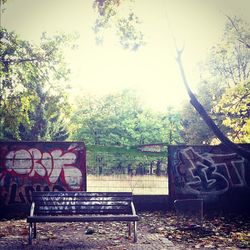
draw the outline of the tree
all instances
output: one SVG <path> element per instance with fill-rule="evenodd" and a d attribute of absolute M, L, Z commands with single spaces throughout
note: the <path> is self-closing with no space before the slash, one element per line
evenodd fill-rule
<path fill-rule="evenodd" d="M 166 114 L 164 114 L 162 121 L 163 128 L 165 128 L 166 132 L 165 131 L 163 132 L 164 136 L 166 135 L 168 144 L 179 144 L 184 142 L 182 137 L 183 131 L 183 126 L 181 122 L 181 116 L 179 112 L 175 111 L 173 107 L 168 107 Z"/>
<path fill-rule="evenodd" d="M 132 90 L 125 90 L 119 93 L 105 96 L 101 98 L 96 98 L 88 96 L 82 99 L 72 117 L 72 121 L 76 126 L 73 130 L 73 139 L 82 140 L 91 145 L 105 145 L 128 146 L 143 144 L 158 143 L 176 143 L 180 142 L 180 132 L 181 128 L 180 123 L 180 117 L 172 108 L 165 114 L 160 114 L 144 109 L 140 103 L 138 98 Z"/>
<path fill-rule="evenodd" d="M 213 138 L 213 135 L 200 116 L 197 116 L 197 113 L 195 109 L 187 102 L 187 103 L 183 104 L 181 112 L 182 116 L 182 123 L 184 130 L 183 128 L 182 137 L 183 139 L 186 144 L 194 145 L 205 144 L 210 144 Z"/>
<path fill-rule="evenodd" d="M 247 43 L 247 33 L 248 35 L 247 26 L 240 18 L 230 18 L 230 20 L 226 25 L 222 40 L 217 45 L 213 46 L 207 62 L 202 69 L 202 72 L 206 71 L 205 78 L 200 83 L 197 94 L 201 103 L 206 110 L 210 111 L 210 115 L 223 132 L 228 135 L 230 139 L 236 142 L 246 142 L 248 136 L 246 127 L 243 125 L 247 123 L 247 96 L 249 91 L 247 87 L 247 84 L 249 76 L 249 52 L 246 46 L 239 39 L 239 30 Z M 187 111 L 183 111 L 185 119 L 185 129 L 187 137 L 194 134 L 199 135 L 197 141 L 211 143 L 213 140 L 213 136 L 201 122 L 199 118 L 195 118 L 195 114 L 190 108 L 186 107 Z M 232 114 L 236 109 L 232 107 L 232 112 L 229 111 L 230 105 L 233 106 L 237 99 L 238 99 L 237 105 L 242 107 L 241 114 Z M 236 87 L 240 85 L 241 93 L 246 93 L 243 95 L 239 95 L 233 92 L 239 87 Z M 229 125 L 229 121 L 233 121 L 236 116 L 239 122 L 234 122 L 234 126 Z M 239 129 L 245 131 L 245 136 L 238 131 Z M 237 26 L 237 31 L 233 28 Z M 227 105 L 223 109 L 225 102 Z M 239 134 L 241 139 L 237 138 Z M 241 84 L 242 80 L 245 84 Z M 235 125 L 238 124 L 238 129 Z"/>
<path fill-rule="evenodd" d="M 29 140 L 48 140 L 61 137 L 58 134 L 65 138 L 66 132 L 63 120 L 69 111 L 69 107 L 63 86 L 62 81 L 66 79 L 69 74 L 69 71 L 63 61 L 62 47 L 71 43 L 74 38 L 73 36 L 57 35 L 51 38 L 44 33 L 41 38 L 41 42 L 39 46 L 32 44 L 27 41 L 22 40 L 13 32 L 9 32 L 5 29 L 1 27 L 0 34 L 1 43 L 0 60 L 0 75 L 1 79 L 0 88 L 0 124 L 1 132 L 0 139 Z"/>
<path fill-rule="evenodd" d="M 247 159 L 250 159 L 250 152 L 235 144 L 226 137 L 225 135 L 218 127 L 195 96 L 191 90 L 187 81 L 183 67 L 181 59 L 182 50 L 177 50 L 177 60 L 180 70 L 181 75 L 185 86 L 190 97 L 190 102 L 199 113 L 202 118 L 208 126 L 214 133 L 222 143 Z M 240 52 L 239 47 L 234 47 L 237 53 L 236 67 L 234 59 L 229 57 L 234 57 L 235 53 L 233 55 L 226 53 L 228 51 L 222 50 L 220 55 L 223 60 L 223 63 L 221 67 L 221 62 L 217 64 L 213 63 L 215 66 L 214 70 L 218 70 L 219 73 L 221 73 L 221 76 L 224 76 L 228 83 L 229 88 L 231 84 L 237 85 L 237 82 L 241 80 L 249 77 L 247 64 L 247 60 L 245 60 L 245 53 L 241 57 L 239 53 Z M 215 56 L 211 58 L 215 59 Z M 228 39 L 229 43 L 231 41 Z M 246 110 L 249 108 L 247 106 Z M 225 60 L 228 59 L 228 61 Z"/>
<path fill-rule="evenodd" d="M 250 121 L 249 117 L 250 111 L 249 103 L 250 87 L 250 65 L 249 61 L 250 57 L 250 51 L 248 46 L 250 39 L 250 32 L 249 25 L 242 20 L 236 17 L 232 18 L 228 17 L 228 22 L 226 26 L 223 38 L 220 44 L 213 48 L 212 54 L 210 59 L 211 63 L 212 72 L 220 76 L 219 81 L 225 84 L 219 84 L 224 91 L 214 106 L 214 112 L 222 118 L 222 122 L 228 129 L 227 133 L 230 139 L 235 142 L 249 142 L 249 125 Z"/>
<path fill-rule="evenodd" d="M 228 139 L 222 131 L 218 127 L 198 100 L 191 90 L 187 81 L 186 78 L 182 63 L 181 58 L 182 51 L 177 50 L 177 60 L 180 70 L 181 75 L 185 86 L 190 97 L 190 101 L 191 103 L 208 126 L 213 132 L 225 145 L 234 150 L 246 158 L 250 159 L 250 153 L 244 149 L 236 145 Z M 245 37 L 239 28 L 236 24 L 233 19 L 228 18 L 235 32 L 237 32 L 238 37 L 238 41 L 239 41 L 247 48 L 249 47 L 249 43 L 247 39 L 249 39 L 249 32 Z M 105 0 L 97 0 L 96 2 L 98 6 L 104 7 L 104 11 L 106 5 L 115 7 L 119 6 L 122 1 L 118 0 L 119 1 Z M 220 72 L 226 77 L 230 76 L 228 75 L 234 76 L 234 72 L 232 72 L 232 67 L 226 64 L 218 65 L 219 66 L 217 70 L 220 70 L 221 66 L 223 70 Z M 244 61 L 238 61 L 238 65 L 244 65 Z M 224 50 L 221 50 L 222 54 L 224 53 Z M 237 76 L 240 78 L 243 76 L 239 75 Z M 238 73 L 241 71 L 237 68 Z M 236 81 L 234 78 L 230 80 Z"/>
<path fill-rule="evenodd" d="M 77 109 L 72 118 L 72 122 L 76 124 L 73 134 L 73 139 L 79 139 L 84 140 L 87 144 L 102 145 L 128 145 L 130 142 L 135 140 L 135 129 L 137 117 L 141 110 L 138 101 L 132 92 L 127 90 L 117 94 L 109 95 L 99 98 L 91 96 L 86 96 L 77 103 Z"/>
<path fill-rule="evenodd" d="M 250 143 L 250 84 L 250 80 L 246 80 L 226 90 L 222 96 L 219 102 L 215 108 L 215 112 L 222 115 L 224 117 L 223 124 L 230 129 L 228 133 L 229 138 L 235 142 L 240 143 Z"/>
<path fill-rule="evenodd" d="M 245 80 L 249 79 L 250 73 L 249 61 L 250 55 L 250 50 L 240 41 L 238 37 L 240 32 L 242 36 L 247 38 L 247 36 L 250 41 L 250 33 L 249 24 L 243 21 L 242 19 L 234 17 L 233 19 L 234 25 L 237 25 L 239 32 L 236 32 L 234 27 L 230 21 L 227 22 L 225 27 L 223 36 L 218 44 L 212 47 L 211 54 L 208 63 L 211 75 L 217 75 L 217 81 L 220 82 L 220 88 L 227 89 L 236 85 L 240 83 Z"/>
<path fill-rule="evenodd" d="M 230 23 L 232 28 L 233 28 L 236 33 L 237 36 L 237 40 L 242 43 L 246 46 L 246 48 L 250 49 L 250 43 L 249 38 L 250 40 L 249 33 L 246 33 L 240 29 L 243 28 L 239 26 L 236 20 L 237 20 L 237 17 L 232 18 L 229 16 L 227 16 L 228 19 Z M 246 25 L 245 27 L 247 27 Z M 238 20 L 239 22 L 239 19 Z"/>
<path fill-rule="evenodd" d="M 130 0 L 126 1 L 116 0 L 95 0 L 93 6 L 97 13 L 97 18 L 94 25 L 93 29 L 96 35 L 96 39 L 97 43 L 102 43 L 104 35 L 105 30 L 109 28 L 114 30 L 118 37 L 120 43 L 124 49 L 135 50 L 139 49 L 143 45 L 145 44 L 144 39 L 144 34 L 140 31 L 139 27 L 141 23 L 139 19 L 135 14 L 131 6 L 130 5 L 132 1 Z"/>

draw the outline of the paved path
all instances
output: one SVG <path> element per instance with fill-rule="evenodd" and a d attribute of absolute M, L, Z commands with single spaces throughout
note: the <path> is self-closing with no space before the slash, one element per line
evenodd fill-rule
<path fill-rule="evenodd" d="M 94 250 L 100 249 L 104 250 L 108 249 L 117 250 L 170 250 L 181 249 L 175 245 L 161 234 L 157 233 L 150 233 L 146 225 L 142 223 L 138 225 L 138 242 L 133 244 L 133 239 L 127 237 L 127 226 L 123 223 L 97 223 L 89 225 L 94 228 L 94 233 L 90 235 L 85 235 L 85 224 L 81 223 L 68 223 L 60 224 L 56 223 L 44 224 L 38 224 L 38 235 L 36 240 L 33 240 L 32 246 L 28 246 L 28 237 L 27 224 L 25 220 L 19 220 L 15 221 L 11 221 L 1 222 L 2 236 L 0 233 L 0 249 L 8 250 L 35 249 L 57 250 L 68 249 L 76 249 L 78 250 L 83 249 Z"/>

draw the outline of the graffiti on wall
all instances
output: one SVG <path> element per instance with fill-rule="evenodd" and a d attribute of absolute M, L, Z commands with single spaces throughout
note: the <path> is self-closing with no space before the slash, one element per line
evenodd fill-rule
<path fill-rule="evenodd" d="M 193 146 L 179 147 L 179 149 L 177 146 L 170 150 L 171 154 L 170 159 L 170 176 L 172 188 L 172 194 L 178 195 L 179 194 L 189 194 L 205 196 L 214 195 L 218 195 L 226 193 L 229 190 L 235 188 L 243 188 L 248 186 L 246 179 L 246 160 L 235 153 L 222 151 L 217 146 L 215 151 L 212 146 L 191 147 Z"/>
<path fill-rule="evenodd" d="M 34 143 L 30 142 L 20 143 L 9 143 L 0 143 L 0 200 L 6 205 L 21 203 L 30 203 L 31 199 L 31 195 L 33 191 L 60 191 L 67 190 L 69 191 L 86 190 L 86 156 L 85 147 L 83 143 L 61 143 Z"/>

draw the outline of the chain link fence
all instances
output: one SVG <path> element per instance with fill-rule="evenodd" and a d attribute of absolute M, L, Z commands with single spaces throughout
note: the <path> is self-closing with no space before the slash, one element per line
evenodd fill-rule
<path fill-rule="evenodd" d="M 91 146 L 87 147 L 87 191 L 124 191 L 132 192 L 135 194 L 168 194 L 167 160 L 167 144 L 151 144 L 149 145 L 144 145 L 129 147 L 99 146 Z"/>

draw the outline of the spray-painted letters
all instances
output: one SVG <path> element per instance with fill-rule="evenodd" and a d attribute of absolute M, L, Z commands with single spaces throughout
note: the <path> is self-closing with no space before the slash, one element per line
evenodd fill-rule
<path fill-rule="evenodd" d="M 34 190 L 38 191 L 73 190 L 86 190 L 86 166 L 85 147 L 83 143 L 37 143 L 33 142 L 19 143 L 9 143 L 0 143 L 0 197 L 6 205 L 20 203 L 29 203 L 30 201 L 31 194 Z"/>
<path fill-rule="evenodd" d="M 218 147 L 207 146 L 193 147 L 188 146 L 184 147 L 173 146 L 171 150 L 170 163 L 170 174 L 172 189 L 172 193 L 177 194 L 190 194 L 206 196 L 213 195 L 217 195 L 225 193 L 229 190 L 235 188 L 245 188 L 248 186 L 245 173 L 246 169 L 246 160 L 242 157 L 234 153 L 228 151 L 224 152 Z"/>
<path fill-rule="evenodd" d="M 22 175 L 26 175 L 31 178 L 37 175 L 41 177 L 47 177 L 48 182 L 52 184 L 56 183 L 60 175 L 63 174 L 65 183 L 67 185 L 72 189 L 80 189 L 82 181 L 82 174 L 80 170 L 73 165 L 75 165 L 76 155 L 74 152 L 69 152 L 63 153 L 61 149 L 54 150 L 50 153 L 46 152 L 43 153 L 39 150 L 35 148 L 30 149 L 26 150 L 23 149 L 15 151 L 11 151 L 7 154 L 5 167 L 8 172 L 12 172 L 14 174 Z"/>

